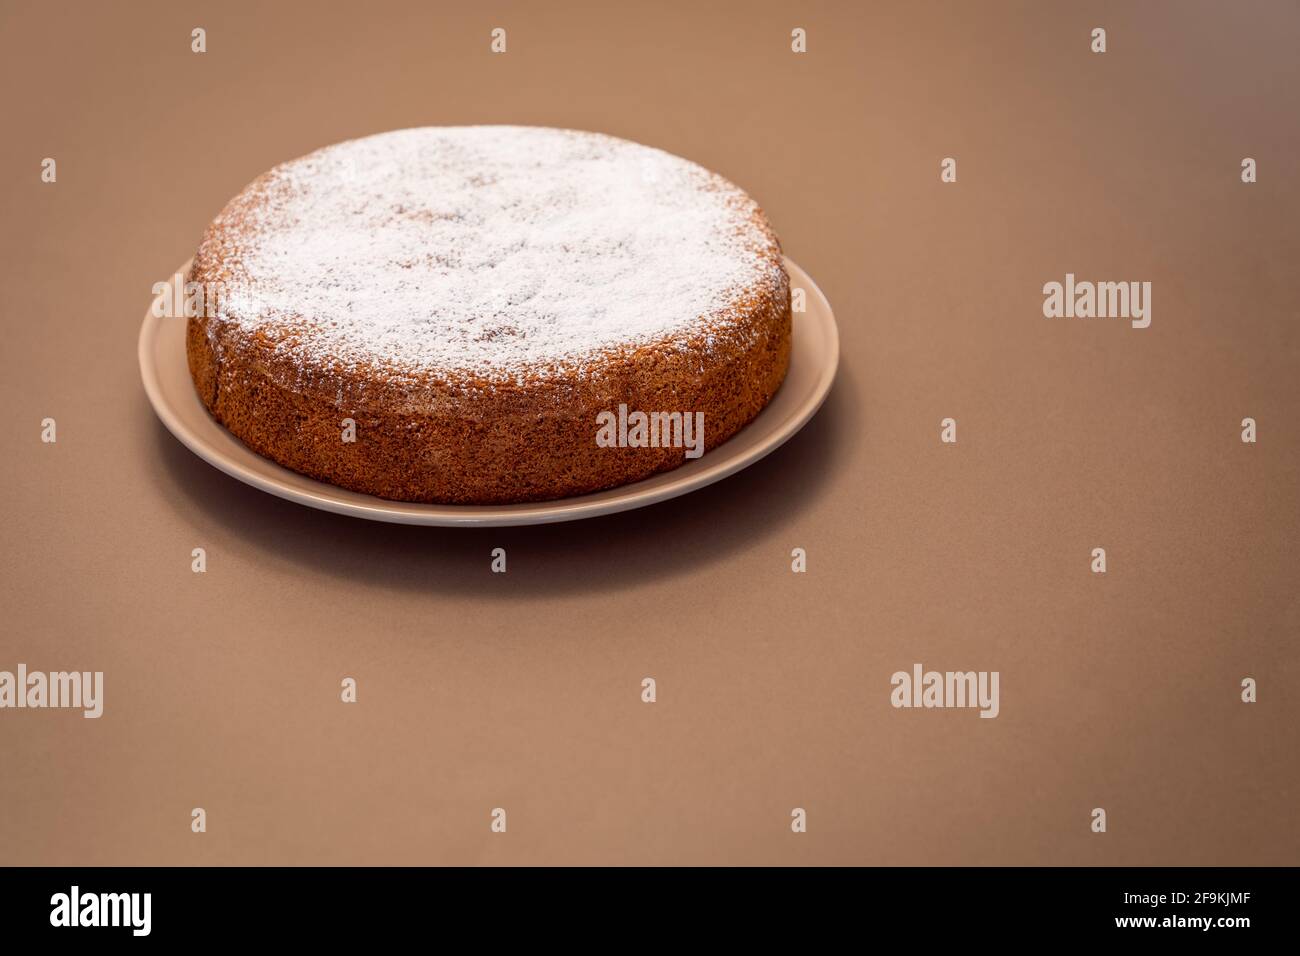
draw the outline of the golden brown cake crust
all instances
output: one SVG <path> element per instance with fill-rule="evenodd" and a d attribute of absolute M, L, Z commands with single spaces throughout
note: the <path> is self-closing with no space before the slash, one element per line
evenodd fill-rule
<path fill-rule="evenodd" d="M 310 340 L 322 334 L 315 315 L 247 315 L 266 308 L 248 290 L 257 288 L 256 269 L 248 264 L 287 185 L 282 166 L 251 183 L 208 227 L 188 279 L 222 291 L 220 310 L 188 319 L 187 359 L 199 395 L 213 416 L 254 451 L 293 470 L 350 490 L 402 501 L 477 504 L 538 501 L 578 495 L 628 483 L 685 463 L 683 447 L 603 447 L 597 442 L 598 416 L 624 405 L 631 410 L 703 413 L 705 450 L 716 447 L 750 422 L 776 393 L 787 371 L 791 344 L 790 291 L 777 240 L 760 209 L 728 182 L 708 173 L 702 191 L 722 190 L 744 224 L 745 285 L 729 289 L 721 306 L 626 343 L 601 342 L 577 357 L 564 353 L 547 360 L 460 367 L 408 358 L 401 348 L 358 355 Z M 345 419 L 355 421 L 355 441 L 344 441 Z"/>

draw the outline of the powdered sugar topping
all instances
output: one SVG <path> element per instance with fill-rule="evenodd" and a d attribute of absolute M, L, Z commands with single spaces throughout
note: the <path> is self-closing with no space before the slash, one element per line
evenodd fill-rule
<path fill-rule="evenodd" d="M 220 319 L 266 335 L 306 361 L 515 376 L 540 367 L 578 367 L 603 351 L 632 344 L 659 343 L 724 321 L 740 295 L 781 262 L 774 237 L 753 219 L 757 207 L 741 190 L 701 167 L 665 152 L 606 136 L 545 128 L 488 126 L 401 130 L 332 146 L 276 168 L 231 202 L 206 235 L 198 258 L 222 262 L 225 291 Z"/>

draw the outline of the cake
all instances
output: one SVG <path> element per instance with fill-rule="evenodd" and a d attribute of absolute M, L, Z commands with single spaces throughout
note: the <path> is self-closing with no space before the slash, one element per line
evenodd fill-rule
<path fill-rule="evenodd" d="M 784 381 L 791 347 L 790 292 L 778 240 L 755 201 L 723 177 L 667 152 L 601 134 L 536 127 L 476 126 L 400 130 L 333 145 L 269 170 L 233 198 L 205 231 L 186 278 L 215 292 L 187 323 L 187 358 L 197 393 L 213 417 L 255 452 L 295 471 L 346 489 L 400 501 L 475 504 L 541 501 L 608 489 L 679 466 L 734 436 L 762 410 Z"/>

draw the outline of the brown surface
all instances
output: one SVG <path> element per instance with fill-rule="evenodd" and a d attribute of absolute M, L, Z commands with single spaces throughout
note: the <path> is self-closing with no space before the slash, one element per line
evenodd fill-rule
<path fill-rule="evenodd" d="M 68 7 L 6 3 L 0 41 L 6 441 L 1 666 L 106 671 L 105 716 L 96 722 L 67 711 L 0 711 L 0 856 L 12 863 L 1300 863 L 1297 668 L 1300 342 L 1296 311 L 1300 153 L 1300 13 L 1293 4 L 905 5 L 868 12 L 826 3 L 723 7 L 694 3 L 633 13 L 605 5 L 522 4 L 472 12 L 368 3 L 349 16 L 324 5 Z M 404 125 L 501 121 L 592 128 L 663 147 L 724 173 L 762 202 L 791 257 L 809 270 L 836 307 L 844 351 L 835 391 L 808 429 L 768 459 L 719 485 L 650 509 L 572 525 L 474 533 L 372 524 L 300 508 L 229 480 L 184 450 L 154 420 L 139 385 L 134 343 L 152 285 L 189 256 L 206 221 L 257 172 L 325 143 Z M 1001 716 L 890 709 L 889 674 L 913 664 L 1001 671 Z M 1153 326 L 1043 318 L 1041 286 L 1065 275 L 1153 281 Z M 508 27 L 510 53 L 488 54 L 488 30 Z M 1110 53 L 1088 53 L 1088 30 L 1108 27 Z M 959 445 L 938 443 L 943 416 L 959 419 Z M 959 183 L 938 182 L 941 157 L 959 158 Z M 794 25 L 809 28 L 809 54 L 788 52 Z M 1260 703 L 1237 701 L 1244 675 L 1259 679 Z M 1259 159 L 1260 183 L 1239 182 L 1241 157 Z M 1089 574 L 1088 553 L 1106 546 L 1110 573 Z M 343 676 L 359 679 L 359 704 L 338 702 Z M 58 418 L 58 445 L 38 442 L 42 417 Z M 809 809 L 809 833 L 788 831 L 791 807 Z M 189 53 L 192 26 L 208 28 L 209 53 Z M 1088 832 L 1092 807 L 1108 808 L 1109 833 Z M 509 549 L 509 574 L 488 572 L 495 546 Z M 38 181 L 42 157 L 58 158 L 58 184 Z M 1239 442 L 1239 421 L 1258 419 L 1260 443 Z M 658 679 L 659 703 L 639 703 L 639 681 Z M 809 549 L 808 574 L 789 573 L 794 546 Z M 495 806 L 509 810 L 509 833 L 488 833 Z M 208 833 L 189 832 L 192 806 L 208 809 Z M 208 573 L 190 573 L 194 546 L 208 549 Z"/>

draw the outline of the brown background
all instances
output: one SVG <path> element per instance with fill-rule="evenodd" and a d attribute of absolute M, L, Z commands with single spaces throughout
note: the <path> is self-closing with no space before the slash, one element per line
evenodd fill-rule
<path fill-rule="evenodd" d="M 1300 11 L 1295 4 L 654 4 L 639 12 L 614 4 L 154 4 L 69 6 L 4 1 L 0 59 L 3 118 L 3 599 L 0 668 L 105 670 L 106 715 L 96 722 L 69 711 L 0 711 L 0 863 L 152 863 L 1300 863 L 1297 667 L 1300 446 L 1296 272 L 1300 202 Z M 134 348 L 151 287 L 191 255 L 206 220 L 259 171 L 333 141 L 409 125 L 502 122 L 584 127 L 654 144 L 718 170 L 749 190 L 835 306 L 844 350 L 834 394 L 808 428 L 772 457 L 715 487 L 644 511 L 563 526 L 466 532 L 373 524 L 301 508 L 233 482 L 187 452 L 156 422 L 140 387 Z M 1000 670 L 1002 715 L 891 709 L 889 675 L 918 661 L 931 668 Z M 1041 285 L 1070 271 L 1087 280 L 1152 280 L 1153 325 L 1043 318 Z M 939 444 L 942 417 L 959 420 L 959 444 Z M 508 28 L 509 53 L 488 53 L 492 27 Z M 494 546 L 509 549 L 508 575 L 488 573 Z M 1108 548 L 1110 573 L 1089 573 L 1092 547 Z M 1089 53 L 1089 30 L 1108 28 L 1109 53 Z M 345 675 L 359 679 L 359 704 L 338 702 Z M 943 156 L 959 159 L 958 184 L 939 183 Z M 1259 444 L 1239 442 L 1240 419 L 1259 420 Z M 38 441 L 42 417 L 58 419 L 58 445 Z M 1240 183 L 1241 157 L 1259 160 L 1259 183 Z M 793 26 L 809 30 L 807 55 L 788 51 Z M 1259 704 L 1238 701 L 1245 675 L 1259 680 Z M 809 810 L 809 833 L 789 832 L 793 806 Z M 639 702 L 642 677 L 658 679 L 659 703 Z M 190 28 L 208 29 L 208 53 L 190 53 Z M 509 810 L 509 833 L 488 832 L 495 806 Z M 1109 833 L 1089 832 L 1094 806 L 1108 809 Z M 808 574 L 789 571 L 794 546 L 809 550 Z M 208 833 L 189 832 L 193 806 L 207 808 Z M 44 156 L 58 159 L 58 184 L 39 181 Z M 194 546 L 208 549 L 208 573 L 190 573 Z"/>

